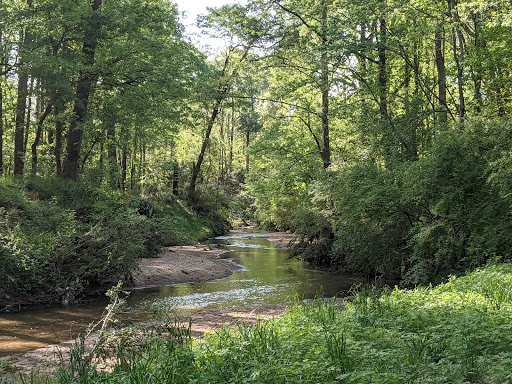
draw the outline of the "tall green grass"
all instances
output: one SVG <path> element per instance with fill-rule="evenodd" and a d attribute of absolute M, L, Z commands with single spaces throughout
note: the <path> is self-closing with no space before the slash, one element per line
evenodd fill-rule
<path fill-rule="evenodd" d="M 319 300 L 308 304 L 296 302 L 282 317 L 248 326 L 241 325 L 234 329 L 224 328 L 198 341 L 191 339 L 190 333 L 174 331 L 166 336 L 159 334 L 137 341 L 119 338 L 115 347 L 110 348 L 110 358 L 119 364 L 109 373 L 96 370 L 94 365 L 78 376 L 72 367 L 63 367 L 45 382 L 52 383 L 297 383 L 366 383 L 370 384 L 413 383 L 492 383 L 501 384 L 512 383 L 512 302 L 509 297 L 512 284 L 512 264 L 490 265 L 436 287 L 424 287 L 411 290 L 390 289 L 381 291 L 370 289 L 356 289 L 353 300 L 339 303 Z M 173 329 L 172 323 L 166 330 Z"/>

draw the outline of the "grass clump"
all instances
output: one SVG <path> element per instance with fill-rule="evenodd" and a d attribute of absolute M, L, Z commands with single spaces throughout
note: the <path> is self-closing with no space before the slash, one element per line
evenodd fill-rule
<path fill-rule="evenodd" d="M 118 348 L 111 348 L 111 358 L 119 362 L 110 373 L 97 371 L 94 366 L 81 376 L 71 376 L 72 368 L 63 368 L 47 383 L 163 383 L 355 383 L 359 384 L 423 383 L 512 383 L 512 331 L 512 302 L 509 297 L 512 280 L 512 265 L 488 265 L 463 277 L 451 278 L 447 283 L 434 287 L 422 287 L 411 290 L 389 289 L 380 291 L 373 289 L 354 289 L 354 300 L 341 303 L 318 300 L 310 304 L 298 303 L 292 305 L 284 316 L 273 320 L 234 329 L 225 328 L 207 336 L 201 342 L 192 340 L 189 333 L 172 332 L 164 337 L 152 337 L 141 343 L 119 344 Z M 495 283 L 496 279 L 502 283 L 498 287 Z"/>

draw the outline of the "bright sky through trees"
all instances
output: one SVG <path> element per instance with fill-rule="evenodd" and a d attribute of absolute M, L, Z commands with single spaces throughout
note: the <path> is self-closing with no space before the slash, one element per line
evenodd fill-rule
<path fill-rule="evenodd" d="M 180 13 L 183 13 L 183 24 L 185 25 L 187 34 L 197 46 L 203 50 L 212 53 L 223 48 L 224 44 L 221 40 L 210 37 L 208 31 L 201 31 L 201 29 L 197 27 L 197 17 L 200 15 L 207 15 L 207 7 L 214 8 L 227 4 L 232 4 L 236 3 L 245 4 L 247 0 L 176 0 Z"/>

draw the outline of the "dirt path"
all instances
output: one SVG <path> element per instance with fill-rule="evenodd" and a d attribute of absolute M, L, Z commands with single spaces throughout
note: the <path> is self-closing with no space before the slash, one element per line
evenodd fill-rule
<path fill-rule="evenodd" d="M 205 244 L 195 246 L 175 246 L 163 248 L 157 257 L 140 260 L 139 270 L 134 275 L 132 288 L 155 287 L 181 283 L 200 282 L 224 278 L 229 276 L 243 267 L 231 261 L 218 258 L 223 251 L 211 248 Z M 260 320 L 266 320 L 282 314 L 286 309 L 286 305 L 269 305 L 228 308 L 198 312 L 190 315 L 192 322 L 191 333 L 193 337 L 198 337 L 227 325 L 234 325 L 240 323 L 246 323 L 250 324 Z M 37 349 L 27 353 L 10 356 L 0 359 L 0 362 L 7 363 L 10 371 L 30 375 L 31 369 L 36 369 L 44 374 L 52 371 L 55 367 L 60 353 L 65 360 L 74 341 L 70 340 L 65 342 Z M 267 238 L 281 247 L 287 247 L 294 235 L 286 234 L 275 234 Z M 93 336 L 89 342 L 89 347 L 95 341 Z M 180 321 L 186 321 L 188 318 L 181 316 Z"/>

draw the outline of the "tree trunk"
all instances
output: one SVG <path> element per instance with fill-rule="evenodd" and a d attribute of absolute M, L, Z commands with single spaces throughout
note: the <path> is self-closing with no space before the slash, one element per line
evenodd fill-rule
<path fill-rule="evenodd" d="M 54 109 L 54 116 L 56 117 L 55 130 L 55 142 L 54 153 L 56 165 L 56 172 L 57 176 L 61 176 L 62 170 L 61 158 L 62 146 L 62 134 L 64 131 L 64 122 L 60 116 L 61 106 L 57 105 Z"/>
<path fill-rule="evenodd" d="M 248 150 L 250 143 L 250 126 L 248 126 L 246 130 L 246 175 L 248 175 L 250 170 L 250 160 L 248 152 Z"/>
<path fill-rule="evenodd" d="M 27 153 L 28 139 L 31 125 L 32 111 L 32 99 L 31 95 L 35 94 L 34 93 L 34 77 L 30 77 L 30 83 L 27 100 L 28 102 L 26 113 L 24 135 L 23 152 L 25 157 L 26 151 Z M 38 108 L 36 104 L 36 112 Z"/>
<path fill-rule="evenodd" d="M 77 88 L 75 96 L 75 104 L 73 110 L 73 117 L 69 125 L 66 152 L 62 172 L 63 177 L 71 179 L 77 179 L 78 175 L 79 161 L 80 153 L 83 137 L 83 127 L 79 126 L 85 123 L 86 119 L 88 104 L 92 86 L 98 74 L 91 73 L 88 67 L 84 71 L 80 71 L 77 84 Z M 97 40 L 93 33 L 86 33 L 82 51 L 84 58 L 84 63 L 86 67 L 94 65 Z M 96 13 L 102 5 L 102 0 L 93 0 L 92 9 Z"/>
<path fill-rule="evenodd" d="M 128 151 L 125 144 L 124 146 L 123 144 L 122 153 L 121 163 L 122 171 L 121 184 L 121 188 L 124 192 L 126 187 L 127 173 L 127 165 Z"/>
<path fill-rule="evenodd" d="M 474 81 L 474 89 L 475 107 L 475 111 L 478 116 L 481 113 L 483 105 L 482 88 L 482 83 L 483 79 L 481 70 L 474 71 L 474 68 L 472 68 Z M 480 53 L 480 50 L 485 48 L 486 44 L 484 38 L 480 34 L 480 24 L 479 22 L 481 18 L 479 12 L 476 12 L 473 17 L 474 21 L 474 46 L 476 49 L 477 54 Z"/>
<path fill-rule="evenodd" d="M 118 183 L 117 182 L 117 170 L 118 172 L 117 162 L 116 137 L 115 126 L 114 125 L 110 125 L 107 130 L 107 149 L 108 169 L 111 185 L 112 187 L 116 187 Z"/>
<path fill-rule="evenodd" d="M 331 163 L 329 120 L 329 92 L 330 88 L 328 60 L 326 50 L 328 42 L 327 39 L 327 5 L 324 0 L 322 14 L 322 43 L 323 47 L 321 55 L 321 82 L 322 104 L 321 120 L 322 130 L 322 152 L 321 152 L 324 170 L 327 169 Z"/>
<path fill-rule="evenodd" d="M 172 191 L 173 195 L 177 196 L 179 193 L 179 166 L 177 162 L 176 161 L 173 165 L 173 172 L 172 187 Z"/>
<path fill-rule="evenodd" d="M 37 148 L 39 144 L 41 138 L 43 125 L 45 120 L 51 112 L 53 106 L 53 102 L 50 102 L 47 106 L 44 112 L 40 117 L 38 122 L 37 127 L 36 137 L 31 147 L 32 153 L 32 168 L 31 170 L 33 175 L 35 175 L 37 171 L 37 161 L 38 163 L 37 154 Z"/>
<path fill-rule="evenodd" d="M 0 177 L 3 173 L 3 92 L 2 79 L 0 79 Z M 4 54 L 3 49 L 3 32 L 0 24 L 0 73 L 4 72 L 3 71 Z M 0 8 L 2 5 L 4 1 L 0 0 Z"/>
<path fill-rule="evenodd" d="M 392 155 L 389 138 L 390 118 L 388 111 L 388 102 L 387 93 L 388 83 L 386 67 L 387 65 L 387 54 L 386 50 L 387 32 L 386 19 L 380 17 L 379 22 L 379 27 L 378 56 L 378 95 L 379 101 L 378 101 L 381 120 L 381 124 L 383 132 L 383 139 L 384 152 L 389 161 Z"/>
<path fill-rule="evenodd" d="M 233 106 L 231 113 L 231 117 L 230 121 L 231 123 L 230 127 L 229 140 L 229 160 L 228 173 L 231 175 L 233 171 L 233 166 L 232 168 L 233 162 L 233 156 L 234 136 L 235 116 L 235 111 Z M 234 106 L 233 101 L 232 104 Z"/>
<path fill-rule="evenodd" d="M 464 120 L 465 114 L 465 99 L 464 95 L 463 74 L 462 62 L 464 61 L 464 40 L 459 25 L 459 17 L 456 6 L 457 5 L 455 0 L 447 0 L 449 11 L 453 22 L 452 32 L 453 55 L 457 68 L 457 79 L 459 99 L 459 106 L 458 110 L 459 114 L 459 120 L 462 124 Z M 459 47 L 456 46 L 458 42 Z"/>
<path fill-rule="evenodd" d="M 221 79 L 228 82 L 219 84 L 217 95 L 212 112 L 207 124 L 205 135 L 202 145 L 201 150 L 196 163 L 193 164 L 191 180 L 189 188 L 189 197 L 193 198 L 194 197 L 197 181 L 204 158 L 206 150 L 210 140 L 210 135 L 223 103 L 231 86 L 230 82 L 235 76 L 239 67 L 235 67 L 229 77 L 229 81 L 225 79 L 225 75 L 228 68 L 229 60 L 229 53 L 225 59 L 222 71 Z M 249 47 L 246 47 L 239 61 L 241 64 L 245 59 L 249 52 Z"/>
<path fill-rule="evenodd" d="M 219 113 L 222 102 L 227 91 L 227 88 L 216 100 L 213 110 L 208 122 L 205 134 L 199 156 L 197 162 L 193 164 L 192 174 L 191 181 L 189 188 L 189 196 L 192 197 L 194 196 L 197 180 L 204 158 L 208 144 L 209 144 L 211 132 L 216 119 Z"/>
<path fill-rule="evenodd" d="M 136 158 L 138 145 L 137 140 L 138 133 L 136 129 L 134 136 L 133 134 L 134 139 L 133 144 L 133 152 L 131 157 L 131 161 L 130 182 L 130 189 L 133 190 L 135 189 L 135 185 L 136 167 Z"/>
<path fill-rule="evenodd" d="M 15 125 L 14 162 L 14 175 L 22 175 L 24 168 L 24 134 L 25 122 L 26 104 L 28 93 L 28 72 L 24 60 L 24 52 L 32 40 L 31 34 L 26 28 L 25 31 L 21 31 L 19 35 L 24 36 L 23 43 L 23 47 L 20 47 L 20 57 L 18 65 L 18 88 L 16 108 Z M 27 4 L 30 9 L 32 6 L 32 0 L 27 0 Z"/>
<path fill-rule="evenodd" d="M 434 45 L 435 43 L 435 60 L 438 77 L 438 96 L 440 107 L 438 118 L 439 118 L 439 122 L 443 124 L 447 122 L 448 111 L 447 110 L 447 102 L 446 79 L 446 74 L 445 63 L 443 53 L 443 37 L 442 24 L 439 22 L 437 22 L 436 27 Z"/>

